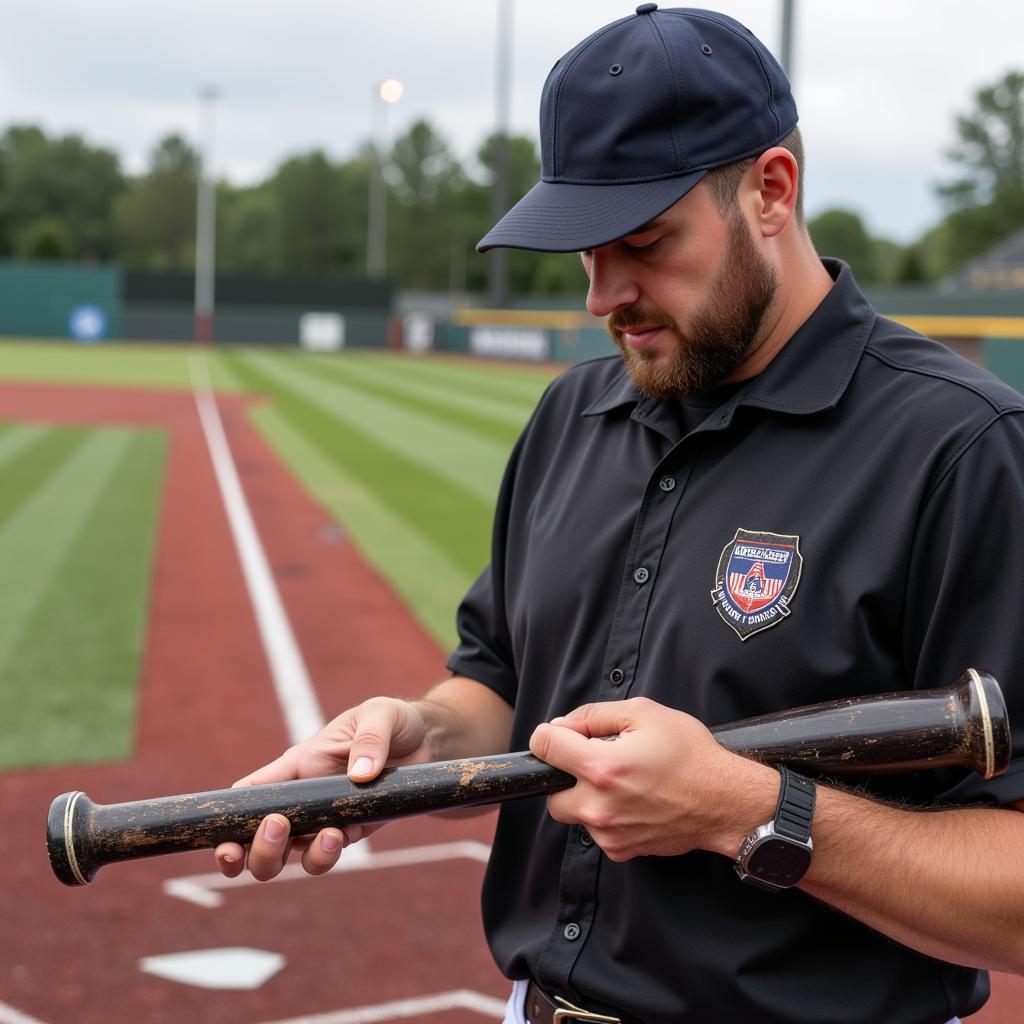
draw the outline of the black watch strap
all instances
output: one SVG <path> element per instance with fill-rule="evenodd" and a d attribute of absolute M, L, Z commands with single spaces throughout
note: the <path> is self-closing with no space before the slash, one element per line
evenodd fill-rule
<path fill-rule="evenodd" d="M 816 796 L 816 787 L 812 781 L 790 770 L 783 765 L 778 765 L 781 778 L 780 792 L 774 819 L 775 833 L 806 843 L 810 836 Z"/>

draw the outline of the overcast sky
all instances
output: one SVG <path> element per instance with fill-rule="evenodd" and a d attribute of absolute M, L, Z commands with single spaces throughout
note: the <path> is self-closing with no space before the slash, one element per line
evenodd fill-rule
<path fill-rule="evenodd" d="M 172 130 L 197 138 L 200 85 L 214 82 L 220 89 L 214 169 L 238 184 L 260 180 L 286 155 L 321 147 L 335 157 L 347 157 L 370 133 L 373 83 L 394 76 L 405 83 L 405 98 L 389 109 L 387 131 L 392 134 L 420 116 L 431 119 L 461 158 L 469 159 L 494 122 L 494 80 L 498 0 L 148 0 L 3 0 L 0 36 L 0 128 L 15 122 L 39 123 L 51 134 L 75 131 L 120 153 L 128 170 L 141 170 L 155 141 Z M 940 217 L 932 186 L 953 173 L 942 154 L 954 141 L 954 116 L 970 108 L 973 91 L 1013 68 L 1024 69 L 1024 3 L 1008 0 L 798 0 L 793 82 L 808 154 L 807 208 L 810 215 L 835 204 L 860 211 L 872 232 L 907 242 Z M 514 0 L 512 128 L 536 137 L 540 87 L 555 59 L 596 28 L 632 11 L 634 5 L 606 0 Z M 781 0 L 730 0 L 706 5 L 740 19 L 778 53 Z"/>

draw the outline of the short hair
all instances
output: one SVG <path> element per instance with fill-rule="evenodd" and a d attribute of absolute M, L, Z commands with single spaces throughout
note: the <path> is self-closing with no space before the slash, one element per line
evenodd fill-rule
<path fill-rule="evenodd" d="M 756 161 L 756 158 L 749 158 L 734 163 L 711 169 L 705 176 L 703 180 L 707 185 L 720 213 L 724 217 L 732 212 L 736 207 L 738 187 L 743 176 Z M 795 210 L 798 223 L 804 224 L 803 198 L 804 194 L 804 153 L 801 135 L 798 127 L 794 127 L 792 131 L 777 144 L 795 156 L 798 169 L 798 189 Z"/>

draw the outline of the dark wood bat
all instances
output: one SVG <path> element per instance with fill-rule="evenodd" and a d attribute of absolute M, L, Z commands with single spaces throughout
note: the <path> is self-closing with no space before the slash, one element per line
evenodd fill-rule
<path fill-rule="evenodd" d="M 56 878 L 68 885 L 87 885 L 104 864 L 168 853 L 214 847 L 223 841 L 250 843 L 263 817 L 274 812 L 289 818 L 293 835 L 313 834 L 324 827 L 376 823 L 419 814 L 554 792 L 572 786 L 576 779 L 526 752 L 385 769 L 374 781 L 358 784 L 337 776 L 191 794 L 110 805 L 95 805 L 79 790 L 55 798 L 47 821 L 47 847 Z M 769 764 L 780 763 L 826 775 L 882 774 L 951 766 L 967 767 L 989 778 L 1005 773 L 1010 759 L 1009 724 L 1001 691 L 993 676 L 971 669 L 949 688 L 886 694 L 824 703 L 718 726 L 711 730 L 720 744 L 733 751 Z"/>

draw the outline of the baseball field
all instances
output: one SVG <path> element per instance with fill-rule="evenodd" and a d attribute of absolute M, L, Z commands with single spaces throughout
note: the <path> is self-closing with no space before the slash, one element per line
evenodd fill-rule
<path fill-rule="evenodd" d="M 0 344 L 0 802 L 4 812 L 0 900 L 0 1024 L 147 1022 L 343 1024 L 395 1021 L 465 1024 L 501 1019 L 507 987 L 485 951 L 477 897 L 493 825 L 492 815 L 457 821 L 421 818 L 391 825 L 347 852 L 327 878 L 312 879 L 291 868 L 269 885 L 221 878 L 204 851 L 108 866 L 88 888 L 63 888 L 51 875 L 43 842 L 44 817 L 54 795 L 79 788 L 100 804 L 218 788 L 274 757 L 339 711 L 373 694 L 413 695 L 443 676 L 457 600 L 487 560 L 492 509 L 507 454 L 555 369 L 374 352 L 310 355 L 291 349 L 105 345 L 92 347 L 10 341 Z M 1020 980 L 998 978 L 994 1002 L 973 1020 L 999 1024 L 1016 1019 Z"/>
<path fill-rule="evenodd" d="M 51 877 L 42 840 L 45 811 L 56 794 L 79 788 L 102 804 L 218 787 L 265 762 L 342 709 L 376 693 L 415 695 L 443 675 L 458 598 L 487 560 L 491 512 L 508 451 L 553 371 L 364 352 L 319 357 L 285 349 L 206 351 L 164 346 L 78 346 L 10 341 L 0 345 L 0 606 L 0 791 L 5 812 L 5 883 L 0 889 L 0 1022 L 247 1021 L 493 1020 L 500 1015 L 506 986 L 488 959 L 476 899 L 493 823 L 491 815 L 456 822 L 421 819 L 395 824 L 345 855 L 328 880 L 287 873 L 269 886 L 224 883 L 204 852 L 107 867 L 87 889 L 65 889 Z"/>

